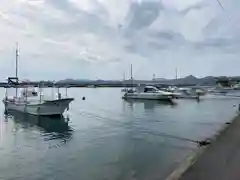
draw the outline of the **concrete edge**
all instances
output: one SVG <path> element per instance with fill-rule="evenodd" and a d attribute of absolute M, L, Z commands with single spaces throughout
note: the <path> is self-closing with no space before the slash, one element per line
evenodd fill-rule
<path fill-rule="evenodd" d="M 207 147 L 201 147 L 199 148 L 189 155 L 184 159 L 183 163 L 180 164 L 178 168 L 173 171 L 166 179 L 167 180 L 178 180 L 187 169 L 193 165 L 198 158 L 199 157 L 200 157 L 203 152 L 204 152 Z"/>
<path fill-rule="evenodd" d="M 231 124 L 225 124 L 222 129 L 219 130 L 210 140 L 211 140 L 211 144 L 206 146 L 201 147 L 195 150 L 194 152 L 187 156 L 183 162 L 183 163 L 180 164 L 178 168 L 173 171 L 166 179 L 167 180 L 178 180 L 200 157 L 218 138 L 219 137 L 232 125 L 232 123 L 240 117 L 239 113 L 238 115 L 237 115 L 229 121 L 227 122 Z"/>

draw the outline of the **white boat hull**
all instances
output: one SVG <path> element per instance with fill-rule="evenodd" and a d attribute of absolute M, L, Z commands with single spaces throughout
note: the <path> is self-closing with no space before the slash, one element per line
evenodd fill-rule
<path fill-rule="evenodd" d="M 173 97 L 176 97 L 174 98 L 185 99 L 199 99 L 199 96 L 185 95 L 177 95 Z"/>
<path fill-rule="evenodd" d="M 70 98 L 67 98 L 65 99 L 56 100 L 50 101 L 45 101 L 41 103 L 26 103 L 22 102 L 22 103 L 17 102 L 13 102 L 5 100 L 3 101 L 5 105 L 5 109 L 8 110 L 13 110 L 21 112 L 26 113 L 33 115 L 44 116 L 49 116 L 62 115 L 67 108 L 69 107 L 69 103 L 74 99 Z"/>
<path fill-rule="evenodd" d="M 199 96 L 194 93 L 188 92 L 173 92 L 173 97 L 179 99 L 197 99 L 197 101 L 200 97 L 200 94 Z"/>
<path fill-rule="evenodd" d="M 125 99 L 137 99 L 152 100 L 172 100 L 173 97 L 169 95 L 164 95 L 156 93 L 125 93 L 123 97 Z"/>

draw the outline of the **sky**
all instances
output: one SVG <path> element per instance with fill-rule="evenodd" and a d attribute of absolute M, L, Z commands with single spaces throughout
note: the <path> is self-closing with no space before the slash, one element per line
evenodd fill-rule
<path fill-rule="evenodd" d="M 67 78 L 78 79 L 123 79 L 123 73 L 127 79 L 130 75 L 130 64 L 133 64 L 133 75 L 135 79 L 151 79 L 154 73 L 157 78 L 174 78 L 176 67 L 180 77 L 194 75 L 198 77 L 226 75 L 231 76 L 239 75 L 240 62 L 239 58 L 240 52 L 240 24 L 240 0 L 220 0 L 225 10 L 220 7 L 216 0 L 0 0 L 0 81 L 4 80 L 9 76 L 13 76 L 15 72 L 15 55 L 16 41 L 19 45 L 19 75 L 20 79 L 43 80 L 58 80 Z"/>

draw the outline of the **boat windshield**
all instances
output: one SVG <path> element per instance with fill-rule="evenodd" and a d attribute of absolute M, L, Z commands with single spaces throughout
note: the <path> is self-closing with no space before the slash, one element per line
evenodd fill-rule
<path fill-rule="evenodd" d="M 145 93 L 149 93 L 156 92 L 159 90 L 155 87 L 145 87 L 144 90 Z"/>

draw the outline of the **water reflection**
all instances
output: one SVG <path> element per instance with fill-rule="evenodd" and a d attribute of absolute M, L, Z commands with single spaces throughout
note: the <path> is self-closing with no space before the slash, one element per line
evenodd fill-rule
<path fill-rule="evenodd" d="M 176 105 L 176 103 L 172 101 L 166 101 L 154 100 L 150 100 L 134 99 L 125 99 L 124 102 L 128 103 L 129 106 L 132 110 L 134 106 L 134 104 L 143 104 L 145 110 L 146 108 L 146 110 L 155 109 L 156 107 L 163 106 L 172 106 Z"/>
<path fill-rule="evenodd" d="M 30 129 L 33 127 L 37 127 L 42 134 L 43 136 L 47 136 L 49 138 L 45 138 L 48 140 L 52 139 L 56 139 L 69 140 L 72 136 L 73 131 L 71 127 L 69 125 L 69 118 L 66 118 L 62 116 L 58 117 L 53 117 L 37 116 L 24 113 L 22 113 L 15 111 L 7 111 L 9 112 L 5 113 L 6 120 L 11 119 L 13 120 L 15 124 L 17 129 L 19 124 L 23 129 Z"/>

